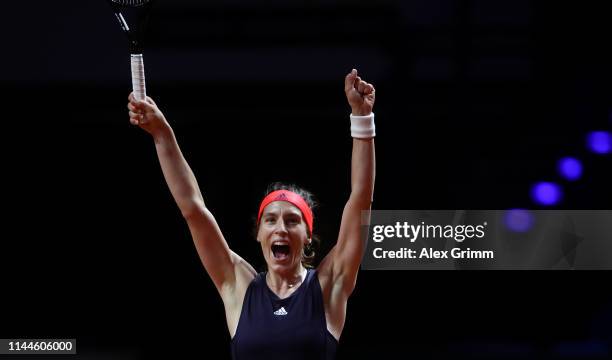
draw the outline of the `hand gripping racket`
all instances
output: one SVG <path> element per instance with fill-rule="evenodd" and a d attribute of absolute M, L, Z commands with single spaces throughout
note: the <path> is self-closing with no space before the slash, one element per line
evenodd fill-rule
<path fill-rule="evenodd" d="M 116 17 L 127 36 L 130 43 L 132 83 L 134 96 L 138 100 L 146 100 L 146 95 L 144 65 L 142 52 L 143 48 L 142 44 L 144 36 L 146 25 L 153 0 L 108 0 L 112 7 Z"/>

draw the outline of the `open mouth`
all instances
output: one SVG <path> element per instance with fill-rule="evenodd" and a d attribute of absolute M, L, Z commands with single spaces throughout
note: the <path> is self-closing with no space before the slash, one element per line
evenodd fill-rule
<path fill-rule="evenodd" d="M 278 260 L 284 260 L 288 258 L 290 253 L 290 246 L 286 243 L 274 243 L 271 248 L 274 258 Z"/>

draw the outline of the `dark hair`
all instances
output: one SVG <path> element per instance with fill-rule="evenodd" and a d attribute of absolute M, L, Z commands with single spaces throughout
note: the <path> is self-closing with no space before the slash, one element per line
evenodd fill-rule
<path fill-rule="evenodd" d="M 293 184 L 287 184 L 280 182 L 274 182 L 269 185 L 262 199 L 272 192 L 279 190 L 285 190 L 293 192 L 301 196 L 313 212 L 313 220 L 314 218 L 314 211 L 318 204 L 314 198 L 314 195 L 310 192 Z M 319 248 L 320 244 L 320 240 L 318 236 L 310 233 L 310 229 L 306 229 L 308 236 L 312 239 L 311 243 L 304 246 L 302 250 L 302 263 L 305 268 L 313 268 L 315 259 L 316 252 Z M 253 234 L 256 238 L 259 229 L 259 225 L 257 222 L 257 218 L 254 218 L 254 225 Z"/>

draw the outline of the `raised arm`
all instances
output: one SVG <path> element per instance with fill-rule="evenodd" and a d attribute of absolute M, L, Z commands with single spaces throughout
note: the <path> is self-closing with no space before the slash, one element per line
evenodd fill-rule
<path fill-rule="evenodd" d="M 158 158 L 167 184 L 173 197 L 188 225 L 201 261 L 222 297 L 235 286 L 237 273 L 255 271 L 237 255 L 231 251 L 214 217 L 206 207 L 195 176 L 181 152 L 172 128 L 153 100 L 149 98 L 145 101 L 137 101 L 130 94 L 128 107 L 130 112 L 130 122 L 146 131 L 153 137 Z"/>
<path fill-rule="evenodd" d="M 352 110 L 352 134 L 353 138 L 351 168 L 351 193 L 343 212 L 339 235 L 337 243 L 322 264 L 331 274 L 333 281 L 333 296 L 337 296 L 344 302 L 352 292 L 355 286 L 358 270 L 365 247 L 365 243 L 361 237 L 361 231 L 362 211 L 370 209 L 373 196 L 375 177 L 375 156 L 373 128 L 367 128 L 373 126 L 372 111 L 375 100 L 375 89 L 372 85 L 364 81 L 358 76 L 357 71 L 354 70 L 345 77 L 345 91 L 348 102 Z"/>

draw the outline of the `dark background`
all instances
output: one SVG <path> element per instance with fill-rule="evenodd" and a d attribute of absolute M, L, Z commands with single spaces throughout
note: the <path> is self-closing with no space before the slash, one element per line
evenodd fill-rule
<path fill-rule="evenodd" d="M 589 130 L 610 129 L 612 59 L 609 55 L 611 6 L 600 2 L 572 3 L 520 0 L 224 1 L 158 0 L 151 18 L 145 53 L 148 91 L 169 119 L 203 192 L 231 247 L 258 268 L 264 263 L 249 229 L 268 182 L 294 182 L 314 192 L 320 201 L 316 225 L 327 251 L 333 244 L 350 187 L 349 109 L 343 93 L 343 76 L 354 67 L 377 88 L 377 172 L 374 209 L 477 209 L 536 208 L 528 194 L 533 181 L 558 181 L 566 193 L 558 208 L 607 209 L 612 198 L 612 158 L 588 153 L 584 139 Z M 99 0 L 3 4 L 1 80 L 4 230 L 0 245 L 1 294 L 0 336 L 4 338 L 78 338 L 80 354 L 112 354 L 113 358 L 147 358 L 161 354 L 183 359 L 229 358 L 229 340 L 222 304 L 198 259 L 187 228 L 164 183 L 150 136 L 129 124 L 126 105 L 131 88 L 127 42 L 105 1 Z M 610 273 L 605 271 L 517 272 L 362 271 L 350 302 L 339 358 L 567 358 L 604 357 L 610 355 Z M 559 156 L 578 156 L 585 164 L 585 176 L 575 184 L 561 180 L 554 169 Z"/>

